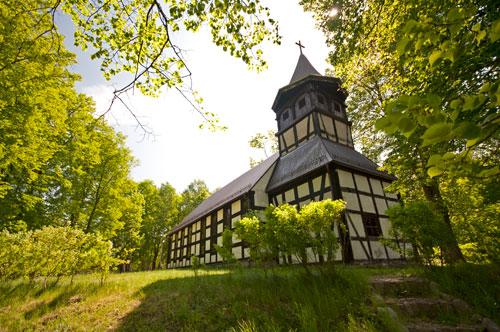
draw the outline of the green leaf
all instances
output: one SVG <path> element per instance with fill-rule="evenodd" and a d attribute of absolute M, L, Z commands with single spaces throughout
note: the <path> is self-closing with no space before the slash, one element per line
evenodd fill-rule
<path fill-rule="evenodd" d="M 405 53 L 409 42 L 410 42 L 410 39 L 404 36 L 403 36 L 398 43 L 396 48 L 397 52 L 401 55 Z"/>
<path fill-rule="evenodd" d="M 458 127 L 453 130 L 453 135 L 458 138 L 473 139 L 477 138 L 481 133 L 480 127 L 479 127 L 473 123 L 469 122 L 462 122 Z"/>
<path fill-rule="evenodd" d="M 442 156 L 439 154 L 434 154 L 428 159 L 427 166 L 432 166 L 439 165 L 442 161 Z"/>
<path fill-rule="evenodd" d="M 427 170 L 427 174 L 431 177 L 433 177 L 441 175 L 443 172 L 443 170 L 437 167 L 432 167 Z"/>
<path fill-rule="evenodd" d="M 401 118 L 398 123 L 398 126 L 401 131 L 401 132 L 405 133 L 413 131 L 413 130 L 416 126 L 416 124 L 413 120 L 408 117 L 405 116 Z"/>
<path fill-rule="evenodd" d="M 429 57 L 429 62 L 431 66 L 435 66 L 433 65 L 442 58 L 443 54 L 444 53 L 440 50 L 435 50 L 437 51 L 433 51 L 431 55 Z"/>
<path fill-rule="evenodd" d="M 458 108 L 462 105 L 462 101 L 459 97 L 459 99 L 455 99 L 450 102 L 450 106 L 451 108 L 456 110 Z"/>
<path fill-rule="evenodd" d="M 476 32 L 480 31 L 481 27 L 481 23 L 476 23 L 476 24 L 472 26 L 471 30 L 475 32 Z"/>
<path fill-rule="evenodd" d="M 424 139 L 423 147 L 428 145 L 437 143 L 442 141 L 447 140 L 452 128 L 452 124 L 446 123 L 441 122 L 443 123 L 438 123 L 433 125 L 427 129 L 421 138 Z"/>
<path fill-rule="evenodd" d="M 500 19 L 499 19 L 494 22 L 493 23 L 489 32 L 489 35 L 491 42 L 496 42 L 499 38 L 500 40 Z"/>
<path fill-rule="evenodd" d="M 379 119 L 375 122 L 375 128 L 378 130 L 383 130 L 392 125 L 392 123 L 387 117 L 383 117 Z"/>

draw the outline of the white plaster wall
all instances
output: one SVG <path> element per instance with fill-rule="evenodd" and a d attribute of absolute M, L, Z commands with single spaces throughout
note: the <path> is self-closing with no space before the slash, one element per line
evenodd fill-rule
<path fill-rule="evenodd" d="M 352 174 L 349 172 L 342 170 L 339 169 L 337 172 L 338 172 L 340 185 L 341 187 L 345 187 L 354 189 L 355 188 L 353 179 L 352 178 Z"/>
<path fill-rule="evenodd" d="M 379 241 L 370 241 L 371 248 L 372 250 L 372 254 L 374 259 L 386 259 L 387 257 L 384 247 Z"/>
<path fill-rule="evenodd" d="M 384 199 L 379 198 L 375 198 L 376 204 L 378 211 L 379 214 L 385 214 L 387 207 L 386 200 Z"/>
<path fill-rule="evenodd" d="M 360 210 L 358 199 L 356 194 L 354 193 L 346 192 L 342 192 L 343 199 L 345 200 L 347 204 L 347 208 L 350 209 L 358 211 Z"/>
<path fill-rule="evenodd" d="M 314 192 L 317 192 L 321 190 L 321 176 L 317 176 L 319 177 L 314 178 L 312 182 L 313 182 L 313 188 Z"/>
<path fill-rule="evenodd" d="M 366 255 L 361 245 L 361 241 L 356 240 L 352 240 L 351 243 L 351 244 L 353 251 L 353 258 L 356 260 L 365 260 L 369 259 Z M 366 241 L 363 241 L 366 249 L 368 250 L 367 248 Z"/>
<path fill-rule="evenodd" d="M 376 213 L 375 207 L 373 203 L 372 196 L 371 196 L 360 194 L 360 199 L 362 206 L 364 212 L 372 213 Z"/>
<path fill-rule="evenodd" d="M 382 185 L 380 180 L 372 178 L 370 178 L 370 181 L 372 188 L 374 194 L 383 196 L 384 194 Z"/>
<path fill-rule="evenodd" d="M 265 190 L 276 164 L 276 163 L 270 167 L 262 177 L 254 186 L 251 190 L 254 191 L 254 204 L 259 207 L 267 207 L 269 204 L 268 195 Z"/>
<path fill-rule="evenodd" d="M 233 247 L 232 250 L 233 255 L 238 259 L 242 258 L 242 247 L 240 246 L 236 246 L 238 247 Z"/>
<path fill-rule="evenodd" d="M 305 196 L 309 195 L 309 187 L 308 182 L 306 182 L 298 186 L 298 192 L 299 198 L 305 197 Z"/>
<path fill-rule="evenodd" d="M 389 238 L 390 236 L 390 231 L 392 226 L 390 220 L 387 218 L 379 217 L 380 225 L 381 225 L 382 233 L 384 237 Z"/>
<path fill-rule="evenodd" d="M 367 177 L 357 174 L 354 175 L 357 187 L 358 190 L 370 193 L 370 190 Z"/>
<path fill-rule="evenodd" d="M 356 230 L 358 235 L 358 236 L 363 237 L 365 236 L 364 226 L 363 224 L 361 215 L 353 213 L 349 213 L 347 220 L 348 220 L 349 229 L 351 236 L 356 236 Z"/>
<path fill-rule="evenodd" d="M 231 214 L 234 214 L 240 212 L 241 208 L 241 200 L 236 200 L 238 201 L 233 202 L 231 206 Z"/>

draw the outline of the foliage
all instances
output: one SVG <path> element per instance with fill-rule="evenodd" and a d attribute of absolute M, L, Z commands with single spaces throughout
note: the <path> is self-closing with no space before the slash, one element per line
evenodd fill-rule
<path fill-rule="evenodd" d="M 399 178 L 391 187 L 409 201 L 425 199 L 434 204 L 442 215 L 448 228 L 444 234 L 455 234 L 455 239 L 444 252 L 450 260 L 461 260 L 462 256 L 458 245 L 460 228 L 455 222 L 454 216 L 465 214 L 448 202 L 456 201 L 456 197 L 448 196 L 443 190 L 447 183 L 468 178 L 480 187 L 498 183 L 493 179 L 498 172 L 498 101 L 499 69 L 497 61 L 499 14 L 496 3 L 488 0 L 432 1 L 410 0 L 391 2 L 373 0 L 362 2 L 350 0 L 325 0 L 319 1 L 301 0 L 304 9 L 313 11 L 333 50 L 330 54 L 330 61 L 335 67 L 335 74 L 341 77 L 349 88 L 351 113 L 358 138 L 366 154 L 376 160 L 384 159 L 384 168 Z M 495 221 L 482 217 L 486 228 Z M 331 16 L 332 8 L 337 8 L 337 15 Z M 471 215 L 466 223 L 472 223 L 474 219 Z M 460 196 L 468 194 L 455 192 Z"/>
<path fill-rule="evenodd" d="M 48 226 L 36 231 L 21 232 L 13 234 L 6 231 L 0 232 L 0 278 L 4 280 L 22 277 L 27 278 L 32 282 L 36 279 L 43 278 L 45 288 L 50 277 L 55 279 L 56 284 L 62 276 L 73 276 L 78 273 L 87 272 L 99 272 L 102 282 L 112 268 L 121 263 L 121 260 L 114 258 L 112 254 L 112 246 L 110 242 L 105 240 L 98 234 L 86 234 L 80 230 L 68 227 L 52 227 Z"/>
<path fill-rule="evenodd" d="M 170 0 L 158 1 L 101 1 L 91 2 L 80 0 L 62 1 L 60 8 L 71 16 L 76 26 L 75 43 L 85 49 L 91 47 L 93 51 L 92 58 L 102 59 L 101 68 L 106 78 L 124 72 L 134 76 L 134 85 L 146 94 L 157 94 L 162 86 L 181 88 L 184 78 L 190 73 L 182 56 L 182 47 L 174 43 L 175 36 L 182 32 L 196 32 L 202 27 L 208 27 L 215 44 L 252 67 L 261 68 L 265 65 L 259 45 L 265 40 L 271 40 L 279 44 L 279 38 L 276 22 L 270 18 L 269 10 L 260 4 L 260 0 L 240 1 L 242 0 L 212 2 L 207 0 L 197 1 L 174 1 Z"/>
<path fill-rule="evenodd" d="M 312 202 L 304 206 L 298 211 L 296 207 L 285 203 L 277 207 L 270 205 L 261 216 L 248 216 L 239 221 L 235 228 L 235 234 L 249 245 L 252 259 L 260 262 L 278 258 L 278 256 L 282 256 L 285 263 L 292 255 L 306 267 L 308 260 L 307 251 L 309 247 L 315 256 L 321 260 L 326 257 L 328 261 L 333 261 L 338 246 L 338 242 L 334 228 L 338 225 L 340 217 L 345 209 L 345 202 L 340 200 L 334 201 L 329 199 L 318 202 Z"/>
<path fill-rule="evenodd" d="M 195 208 L 203 201 L 210 196 L 210 192 L 207 186 L 204 181 L 197 179 L 190 183 L 186 189 L 182 192 L 181 197 L 181 201 L 179 207 L 179 222 L 191 212 Z"/>
<path fill-rule="evenodd" d="M 222 241 L 221 245 L 215 245 L 215 248 L 217 252 L 222 258 L 223 262 L 229 264 L 237 262 L 236 258 L 235 258 L 232 250 L 233 246 L 233 232 L 229 229 L 225 228 L 222 234 Z"/>
<path fill-rule="evenodd" d="M 340 218 L 346 207 L 345 201 L 339 200 L 334 201 L 330 200 L 325 200 L 318 202 L 312 202 L 302 207 L 299 213 L 299 217 L 303 223 L 307 225 L 309 233 L 312 235 L 309 241 L 311 249 L 319 257 L 326 257 L 328 261 L 333 261 L 335 258 L 335 252 L 338 250 L 339 244 L 335 231 L 335 226 L 342 225 Z"/>
<path fill-rule="evenodd" d="M 392 237 L 400 241 L 412 243 L 413 251 L 404 254 L 409 256 L 414 255 L 416 259 L 424 262 L 431 266 L 439 256 L 441 249 L 447 246 L 449 241 L 453 241 L 447 232 L 448 231 L 441 215 L 437 214 L 431 205 L 425 201 L 419 201 L 410 203 L 405 206 L 397 205 L 390 207 L 386 212 L 390 219 L 392 227 L 390 232 Z M 398 246 L 393 247 L 398 248 Z"/>
<path fill-rule="evenodd" d="M 152 269 L 161 268 L 163 259 L 162 256 L 166 251 L 168 231 L 174 226 L 178 219 L 180 198 L 175 189 L 168 183 L 163 184 L 158 188 L 149 180 L 139 183 L 139 190 L 144 197 L 145 203 L 142 218 L 142 226 L 141 228 L 142 240 L 140 252 L 140 263 L 142 269 Z"/>
<path fill-rule="evenodd" d="M 250 147 L 254 149 L 264 153 L 265 158 L 269 158 L 271 154 L 278 152 L 278 141 L 275 130 L 270 130 L 265 133 L 257 133 L 249 139 L 248 143 Z M 250 167 L 254 167 L 264 160 L 261 159 L 254 159 L 250 156 Z"/>
<path fill-rule="evenodd" d="M 272 248 L 267 247 L 269 242 L 265 241 L 263 228 L 265 226 L 255 214 L 250 216 L 246 216 L 236 223 L 234 233 L 248 245 L 252 261 L 259 263 L 263 263 L 271 260 L 275 258 Z"/>

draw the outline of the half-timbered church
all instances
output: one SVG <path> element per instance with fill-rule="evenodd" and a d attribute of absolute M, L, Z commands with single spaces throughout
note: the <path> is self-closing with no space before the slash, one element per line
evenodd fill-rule
<path fill-rule="evenodd" d="M 398 203 L 398 196 L 383 190 L 396 178 L 378 169 L 375 163 L 355 150 L 345 102 L 347 95 L 339 79 L 321 75 L 301 52 L 296 67 L 289 84 L 281 88 L 276 95 L 272 108 L 276 115 L 279 152 L 269 158 L 220 189 L 203 202 L 169 233 L 168 267 L 190 266 L 190 259 L 193 255 L 199 257 L 200 262 L 207 264 L 220 263 L 222 259 L 215 249 L 216 244 L 222 244 L 222 230 L 233 227 L 247 211 L 263 209 L 270 204 L 278 205 L 285 202 L 300 206 L 315 200 L 332 199 L 344 199 L 347 203 L 347 209 L 343 220 L 346 231 L 337 230 L 341 244 L 337 259 L 345 262 L 401 259 L 400 255 L 383 244 L 379 238 L 389 236 L 390 222 L 385 212 L 388 206 Z M 233 242 L 233 252 L 236 258 L 244 260 L 249 258 L 249 250 L 244 243 L 235 238 Z M 318 260 L 310 251 L 309 261 Z"/>

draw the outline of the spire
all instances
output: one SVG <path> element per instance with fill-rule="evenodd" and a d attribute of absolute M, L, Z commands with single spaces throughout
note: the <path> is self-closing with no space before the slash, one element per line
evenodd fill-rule
<path fill-rule="evenodd" d="M 310 75 L 317 75 L 321 76 L 321 75 L 312 65 L 302 52 L 302 45 L 300 45 L 301 54 L 300 55 L 294 72 L 292 77 L 290 81 L 290 84 L 300 80 Z"/>

